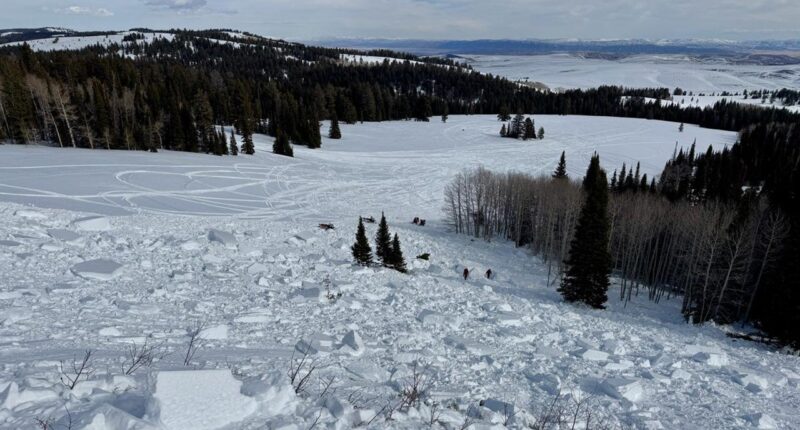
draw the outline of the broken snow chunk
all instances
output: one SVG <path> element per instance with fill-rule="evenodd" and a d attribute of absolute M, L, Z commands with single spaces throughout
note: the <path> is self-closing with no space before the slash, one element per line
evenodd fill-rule
<path fill-rule="evenodd" d="M 263 273 L 268 271 L 268 269 L 266 265 L 259 263 L 254 263 L 247 268 L 247 273 L 250 275 L 254 275 Z"/>
<path fill-rule="evenodd" d="M 29 388 L 20 390 L 18 384 L 12 381 L 0 394 L 0 410 L 5 409 L 12 410 L 23 404 L 30 403 L 39 403 L 53 400 L 58 398 L 58 394 L 50 389 Z"/>
<path fill-rule="evenodd" d="M 552 374 L 536 373 L 525 373 L 528 380 L 535 384 L 540 388 L 550 394 L 554 395 L 558 394 L 561 388 L 561 382 L 560 378 L 556 375 Z"/>
<path fill-rule="evenodd" d="M 102 336 L 117 337 L 122 336 L 122 333 L 118 328 L 114 327 L 105 327 L 99 330 L 99 334 Z"/>
<path fill-rule="evenodd" d="M 104 231 L 108 231 L 112 228 L 108 218 L 105 217 L 95 216 L 78 219 L 72 222 L 72 226 L 81 231 L 91 231 L 95 232 Z"/>
<path fill-rule="evenodd" d="M 322 352 L 329 352 L 334 349 L 335 339 L 331 336 L 321 333 L 317 333 L 299 341 L 295 346 L 296 351 L 303 354 L 313 355 Z"/>
<path fill-rule="evenodd" d="M 353 363 L 348 364 L 345 368 L 349 373 L 359 378 L 369 381 L 380 383 L 388 381 L 390 377 L 390 373 L 389 372 L 373 363 L 365 361 L 358 361 Z"/>
<path fill-rule="evenodd" d="M 777 422 L 773 418 L 766 414 L 762 413 L 756 413 L 747 415 L 741 417 L 749 422 L 753 426 L 758 429 L 768 430 L 775 429 L 779 429 Z"/>
<path fill-rule="evenodd" d="M 233 320 L 238 323 L 250 324 L 259 323 L 265 323 L 270 321 L 271 319 L 270 315 L 264 312 L 251 312 L 240 315 Z"/>
<path fill-rule="evenodd" d="M 619 399 L 625 399 L 634 403 L 640 401 L 644 395 L 644 390 L 640 379 L 619 377 L 605 379 L 600 385 L 603 392 L 612 397 Z"/>
<path fill-rule="evenodd" d="M 516 415 L 514 411 L 515 409 L 514 405 L 500 400 L 490 398 L 480 402 L 480 405 L 494 412 L 502 415 L 506 417 L 510 417 L 512 419 Z"/>
<path fill-rule="evenodd" d="M 578 356 L 586 360 L 595 361 L 605 361 L 609 359 L 609 354 L 598 350 L 584 348 L 574 353 Z"/>
<path fill-rule="evenodd" d="M 430 310 L 423 310 L 418 314 L 416 319 L 426 326 L 431 325 L 447 325 L 453 328 L 457 328 L 460 324 L 460 322 L 457 317 L 443 314 Z"/>
<path fill-rule="evenodd" d="M 17 216 L 28 219 L 43 220 L 49 218 L 46 214 L 39 212 L 31 210 L 18 210 L 13 213 Z"/>
<path fill-rule="evenodd" d="M 0 240 L 0 246 L 5 247 L 16 247 L 22 245 L 22 243 L 20 242 L 15 241 L 11 240 Z"/>
<path fill-rule="evenodd" d="M 769 385 L 767 379 L 760 375 L 753 373 L 746 373 L 742 372 L 733 377 L 734 381 L 743 386 L 750 392 L 757 393 L 767 389 Z"/>
<path fill-rule="evenodd" d="M 208 233 L 208 238 L 210 242 L 216 242 L 221 244 L 229 248 L 236 248 L 237 240 L 233 234 L 231 233 L 215 229 L 210 229 Z"/>
<path fill-rule="evenodd" d="M 104 259 L 96 259 L 82 262 L 75 265 L 70 269 L 72 273 L 78 276 L 89 279 L 106 281 L 114 278 L 120 274 L 123 265 L 112 260 Z"/>
<path fill-rule="evenodd" d="M 48 229 L 47 231 L 48 235 L 54 239 L 69 243 L 75 242 L 81 239 L 80 235 L 72 231 L 64 229 Z"/>
<path fill-rule="evenodd" d="M 193 276 L 192 273 L 184 271 L 179 270 L 171 271 L 170 278 L 176 281 L 187 281 L 191 280 Z"/>
<path fill-rule="evenodd" d="M 181 249 L 187 251 L 191 251 L 198 250 L 202 248 L 202 246 L 199 241 L 192 240 L 188 240 L 183 242 L 180 244 Z"/>
<path fill-rule="evenodd" d="M 728 356 L 723 352 L 716 353 L 714 352 L 698 352 L 692 356 L 693 360 L 700 362 L 705 363 L 711 366 L 725 366 L 729 364 Z"/>
<path fill-rule="evenodd" d="M 228 326 L 224 324 L 219 325 L 203 329 L 199 334 L 200 339 L 213 340 L 223 340 L 228 338 Z"/>
<path fill-rule="evenodd" d="M 242 394 L 253 398 L 258 402 L 260 414 L 268 417 L 278 415 L 293 409 L 291 405 L 297 401 L 296 393 L 285 372 L 274 370 L 257 378 L 250 378 L 244 381 L 241 390 Z"/>
<path fill-rule="evenodd" d="M 154 398 L 157 402 L 160 420 L 165 428 L 180 428 L 200 430 L 215 429 L 242 421 L 257 410 L 257 401 L 241 393 L 242 382 L 236 380 L 228 369 L 223 370 L 167 371 L 158 373 Z"/>
<path fill-rule="evenodd" d="M 364 349 L 364 344 L 362 339 L 358 332 L 351 330 L 344 336 L 342 340 L 342 344 L 343 348 L 349 348 L 353 353 L 360 354 Z"/>
<path fill-rule="evenodd" d="M 676 379 L 687 380 L 691 379 L 691 374 L 688 372 L 680 368 L 677 368 L 671 373 L 670 378 L 672 379 Z"/>

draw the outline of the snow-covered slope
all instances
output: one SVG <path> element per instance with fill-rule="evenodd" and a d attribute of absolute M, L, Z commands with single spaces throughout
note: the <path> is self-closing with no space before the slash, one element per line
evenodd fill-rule
<path fill-rule="evenodd" d="M 14 46 L 26 43 L 35 51 L 49 51 L 72 50 L 78 50 L 93 46 L 107 46 L 113 44 L 123 44 L 123 38 L 133 32 L 119 32 L 121 33 L 98 36 L 77 36 L 55 37 L 32 40 L 24 42 L 12 42 L 0 45 L 0 47 L 5 46 Z M 175 35 L 168 33 L 145 32 L 143 40 L 137 41 L 140 43 L 148 43 L 157 38 L 162 38 L 168 40 L 172 40 Z"/>
<path fill-rule="evenodd" d="M 526 80 L 544 83 L 552 89 L 565 88 L 589 88 L 604 85 L 616 85 L 628 87 L 664 87 L 672 89 L 677 87 L 696 92 L 740 92 L 745 89 L 751 90 L 789 88 L 800 88 L 800 65 L 769 66 L 716 63 L 703 63 L 685 56 L 633 56 L 620 60 L 588 58 L 567 54 L 553 55 L 505 56 L 471 55 L 463 58 L 477 70 L 506 77 L 512 80 Z"/>
<path fill-rule="evenodd" d="M 769 351 L 759 344 L 732 341 L 719 328 L 687 326 L 679 318 L 677 298 L 658 305 L 637 298 L 625 308 L 613 300 L 607 312 L 566 306 L 547 282 L 547 267 L 508 243 L 475 241 L 449 232 L 441 217 L 442 189 L 453 173 L 481 163 L 493 169 L 549 172 L 564 148 L 572 176 L 579 177 L 594 149 L 610 165 L 641 158 L 643 171 L 655 174 L 679 142 L 720 145 L 731 143 L 735 134 L 688 127 L 681 135 L 673 123 L 628 119 L 536 116 L 547 132 L 545 141 L 515 142 L 495 137 L 499 124 L 490 117 L 452 117 L 447 124 L 401 122 L 342 126 L 342 141 L 324 141 L 322 150 L 296 149 L 296 160 L 268 155 L 270 141 L 259 138 L 256 156 L 222 157 L 163 152 L 155 154 L 0 145 L 0 311 L 0 428 L 28 428 L 36 417 L 67 422 L 65 404 L 73 420 L 73 428 L 238 428 L 342 428 L 423 428 L 462 428 L 489 428 L 505 422 L 518 429 L 530 424 L 559 393 L 565 402 L 581 398 L 597 417 L 631 428 L 797 428 L 800 403 L 798 358 Z M 382 209 L 402 241 L 411 274 L 351 265 L 350 250 L 357 215 L 379 216 Z M 59 360 L 65 360 L 66 374 L 87 348 L 95 349 L 94 373 L 69 391 L 59 380 Z M 146 343 L 167 357 L 128 376 L 122 375 L 129 347 Z M 426 402 L 391 413 L 414 378 L 415 369 L 422 377 Z M 311 354 L 300 375 L 315 367 L 304 390 L 297 396 L 287 374 L 304 350 Z M 197 331 L 199 349 L 184 367 L 189 332 Z M 76 211 L 131 215 L 94 218 Z M 408 222 L 417 215 L 429 220 L 420 228 Z M 475 271 L 468 281 L 460 277 L 463 266 Z M 488 281 L 479 274 L 491 267 L 496 277 Z M 334 222 L 336 230 L 317 228 L 319 222 Z M 430 252 L 430 262 L 413 258 Z"/>

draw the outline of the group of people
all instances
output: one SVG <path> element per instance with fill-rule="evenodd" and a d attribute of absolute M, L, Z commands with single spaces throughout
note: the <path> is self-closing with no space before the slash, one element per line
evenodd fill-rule
<path fill-rule="evenodd" d="M 465 267 L 463 271 L 463 274 L 464 280 L 467 280 L 470 274 L 470 270 L 469 269 Z M 491 279 L 493 274 L 492 270 L 490 269 L 486 269 L 488 270 L 484 273 L 487 279 Z"/>

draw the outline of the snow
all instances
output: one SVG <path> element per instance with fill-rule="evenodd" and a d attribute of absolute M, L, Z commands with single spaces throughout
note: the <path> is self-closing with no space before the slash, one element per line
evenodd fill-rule
<path fill-rule="evenodd" d="M 108 259 L 95 259 L 86 261 L 76 264 L 70 269 L 75 275 L 90 279 L 99 280 L 110 280 L 117 277 L 123 265 Z"/>
<path fill-rule="evenodd" d="M 132 32 L 120 32 L 115 34 L 92 36 L 58 36 L 21 42 L 9 42 L 4 44 L 0 44 L 0 47 L 21 45 L 26 42 L 33 51 L 47 51 L 78 50 L 97 45 L 104 46 L 108 46 L 112 44 L 116 44 L 131 43 L 129 42 L 123 42 L 123 38 Z M 172 40 L 175 35 L 168 33 L 158 33 L 148 32 L 144 33 L 145 39 L 135 41 L 140 44 L 145 43 L 150 43 L 154 40 L 160 38 L 168 40 Z"/>
<path fill-rule="evenodd" d="M 476 166 L 548 174 L 564 149 L 572 178 L 579 178 L 595 149 L 609 168 L 641 160 L 644 173 L 657 174 L 676 146 L 731 145 L 736 134 L 689 126 L 680 134 L 676 123 L 631 119 L 535 116 L 549 136 L 543 141 L 520 142 L 496 137 L 500 124 L 490 116 L 451 117 L 447 124 L 399 122 L 342 126 L 342 141 L 325 140 L 320 150 L 295 147 L 295 160 L 269 155 L 270 139 L 256 135 L 256 156 L 223 157 L 195 154 L 81 150 L 11 145 L 0 145 L 0 237 L 20 245 L 0 248 L 0 419 L 0 428 L 28 428 L 36 416 L 64 419 L 67 406 L 78 428 L 293 428 L 308 429 L 319 416 L 318 428 L 350 428 L 370 421 L 398 396 L 417 368 L 429 383 L 429 403 L 395 413 L 391 422 L 377 416 L 370 428 L 428 428 L 430 402 L 438 402 L 448 428 L 459 428 L 468 414 L 480 429 L 500 425 L 513 407 L 513 425 L 524 429 L 555 395 L 592 399 L 594 410 L 609 414 L 611 422 L 631 428 L 733 428 L 765 426 L 800 427 L 799 357 L 775 352 L 760 344 L 731 340 L 720 327 L 686 325 L 679 314 L 680 298 L 663 299 L 658 306 L 639 296 L 623 307 L 613 285 L 608 310 L 591 310 L 565 304 L 547 280 L 547 267 L 527 252 L 502 241 L 486 242 L 452 234 L 442 218 L 443 188 L 457 171 Z M 349 252 L 358 215 L 379 217 L 383 210 L 407 257 L 430 252 L 430 261 L 414 265 L 407 276 L 384 268 L 353 266 Z M 86 349 L 96 349 L 93 375 L 71 392 L 60 383 L 59 360 L 67 366 Z M 170 354 L 132 375 L 123 376 L 120 369 L 129 347 L 147 342 Z M 306 369 L 314 367 L 307 390 L 297 395 L 287 376 L 289 364 L 307 353 Z M 199 348 L 189 366 L 184 366 L 188 329 L 201 327 Z M 104 217 L 111 229 L 79 230 L 75 220 Z M 459 269 L 467 266 L 481 273 L 491 267 L 496 277 L 463 279 Z M 424 228 L 410 223 L 415 215 L 429 220 Z M 335 231 L 316 228 L 320 222 L 335 223 Z M 332 378 L 332 388 L 323 395 L 321 387 Z M 366 224 L 368 237 L 374 236 L 376 225 Z"/>
<path fill-rule="evenodd" d="M 605 85 L 615 85 L 629 87 L 663 87 L 671 89 L 678 87 L 695 92 L 740 92 L 745 89 L 752 90 L 790 88 L 800 88 L 800 65 L 785 65 L 775 66 L 731 64 L 723 62 L 706 62 L 678 55 L 637 55 L 618 60 L 594 59 L 568 54 L 526 55 L 516 56 L 476 55 L 464 56 L 464 60 L 478 71 L 506 77 L 515 81 L 541 82 L 552 89 L 589 88 Z"/>
<path fill-rule="evenodd" d="M 111 230 L 111 226 L 108 218 L 96 216 L 92 216 L 78 219 L 72 222 L 72 224 L 77 230 L 84 231 L 98 232 L 101 231 L 107 231 Z"/>
<path fill-rule="evenodd" d="M 181 428 L 201 430 L 213 430 L 229 424 L 239 422 L 255 412 L 257 405 L 255 400 L 242 394 L 241 389 L 242 383 L 233 378 L 229 370 L 175 371 L 158 372 L 154 396 L 158 409 L 161 423 L 168 428 Z"/>

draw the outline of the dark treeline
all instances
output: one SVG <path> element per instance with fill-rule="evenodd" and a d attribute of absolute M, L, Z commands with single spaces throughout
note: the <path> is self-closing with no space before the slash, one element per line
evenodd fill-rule
<path fill-rule="evenodd" d="M 694 148 L 678 152 L 666 166 L 658 182 L 640 174 L 638 167 L 623 167 L 612 176 L 607 214 L 609 225 L 608 244 L 613 272 L 620 280 L 619 300 L 627 301 L 644 291 L 654 301 L 677 295 L 682 297 L 682 311 L 687 320 L 698 323 L 712 320 L 719 323 L 751 323 L 784 342 L 800 346 L 800 268 L 800 212 L 797 200 L 800 187 L 800 131 L 796 125 L 765 124 L 751 126 L 741 132 L 739 143 L 720 152 L 709 151 L 695 156 Z M 553 273 L 547 284 L 555 284 L 569 266 L 571 247 L 586 194 L 579 184 L 565 179 L 563 164 L 552 178 L 537 178 L 519 173 L 497 174 L 481 169 L 460 173 L 446 189 L 446 211 L 456 231 L 484 238 L 499 236 L 529 247 L 547 263 Z"/>
<path fill-rule="evenodd" d="M 684 108 L 645 101 L 644 96 L 667 97 L 666 89 L 634 90 L 612 87 L 547 94 L 500 78 L 477 73 L 447 59 L 418 58 L 408 54 L 390 53 L 407 61 L 390 61 L 369 65 L 341 60 L 342 54 L 358 54 L 358 51 L 314 47 L 216 30 L 204 31 L 174 31 L 144 42 L 144 33 L 128 35 L 126 42 L 74 51 L 34 52 L 25 45 L 0 49 L 0 138 L 18 142 L 49 141 L 64 146 L 117 149 L 165 149 L 224 154 L 230 151 L 229 141 L 212 124 L 233 124 L 243 136 L 244 153 L 252 152 L 252 133 L 260 132 L 313 148 L 321 146 L 319 121 L 334 118 L 347 123 L 404 119 L 428 120 L 432 115 L 460 114 L 495 114 L 500 111 L 557 114 L 605 115 L 670 120 L 735 131 L 756 123 L 797 121 L 800 115 L 778 110 L 721 102 L 711 108 Z M 390 55 L 382 50 L 371 55 Z"/>

